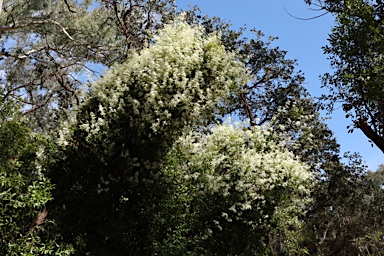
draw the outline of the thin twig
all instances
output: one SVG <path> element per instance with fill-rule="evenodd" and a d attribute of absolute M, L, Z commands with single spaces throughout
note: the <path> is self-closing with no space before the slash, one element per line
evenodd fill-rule
<path fill-rule="evenodd" d="M 289 12 L 288 11 L 284 6 L 283 8 L 288 15 L 296 19 L 301 20 L 311 20 L 322 17 L 323 16 L 327 14 L 329 13 L 327 12 L 326 12 L 322 14 L 309 18 L 303 18 L 297 17 L 293 15 Z"/>

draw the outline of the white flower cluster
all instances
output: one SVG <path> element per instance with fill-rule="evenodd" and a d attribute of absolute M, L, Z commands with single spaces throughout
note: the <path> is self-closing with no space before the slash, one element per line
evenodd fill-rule
<path fill-rule="evenodd" d="M 179 164 L 170 167 L 173 171 L 178 170 L 182 172 L 187 184 L 191 184 L 198 189 L 194 193 L 202 196 L 210 194 L 226 202 L 217 204 L 228 205 L 222 211 L 221 217 L 230 223 L 234 218 L 240 220 L 245 212 L 257 212 L 261 219 L 255 220 L 246 219 L 248 225 L 259 225 L 266 219 L 270 217 L 279 221 L 296 222 L 296 216 L 304 212 L 304 207 L 309 200 L 310 185 L 312 176 L 307 165 L 295 159 L 293 155 L 284 148 L 284 143 L 276 142 L 271 135 L 273 131 L 268 127 L 253 127 L 249 128 L 245 125 L 237 125 L 226 124 L 215 126 L 209 134 L 193 133 L 181 139 L 175 144 L 178 149 L 176 154 L 170 157 L 174 159 L 181 159 L 185 161 L 175 161 Z M 267 205 L 275 205 L 274 216 L 268 216 Z M 184 151 L 184 155 L 179 154 Z"/>
<path fill-rule="evenodd" d="M 250 80 L 249 72 L 242 63 L 236 61 L 236 56 L 232 53 L 226 52 L 217 34 L 205 35 L 204 29 L 197 25 L 193 26 L 187 25 L 182 16 L 172 24 L 165 26 L 154 39 L 154 43 L 139 53 L 135 53 L 127 62 L 114 68 L 100 80 L 92 84 L 90 95 L 85 105 L 96 99 L 100 106 L 95 111 L 98 117 L 92 116 L 87 122 L 82 124 L 81 128 L 90 134 L 89 139 L 96 134 L 103 132 L 107 133 L 108 122 L 115 122 L 117 118 L 125 118 L 128 125 L 150 137 L 157 134 L 164 134 L 169 135 L 172 131 L 176 131 L 183 127 L 197 123 L 214 117 L 222 103 L 228 99 L 230 92 L 235 91 L 241 84 L 245 84 Z"/>

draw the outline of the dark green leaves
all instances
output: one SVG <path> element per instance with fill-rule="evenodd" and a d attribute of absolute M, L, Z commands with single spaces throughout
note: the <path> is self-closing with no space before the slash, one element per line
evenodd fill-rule
<path fill-rule="evenodd" d="M 328 102 L 328 109 L 333 110 L 334 103 L 341 103 L 344 111 L 347 113 L 347 117 L 351 118 L 354 127 L 362 130 L 369 139 L 371 139 L 384 153 L 384 93 L 383 89 L 384 75 L 384 36 L 382 28 L 384 23 L 383 1 L 345 1 L 341 4 L 334 1 L 325 1 L 324 9 L 336 15 L 336 24 L 329 36 L 329 45 L 324 47 L 324 53 L 329 55 L 329 59 L 332 67 L 335 70 L 333 74 L 325 74 L 323 78 L 324 85 L 330 90 L 329 95 L 323 95 L 322 99 Z M 338 11 L 335 10 L 336 5 Z"/>

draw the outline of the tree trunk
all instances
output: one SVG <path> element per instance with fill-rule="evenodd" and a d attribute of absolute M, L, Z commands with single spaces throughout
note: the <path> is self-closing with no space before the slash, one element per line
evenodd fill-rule
<path fill-rule="evenodd" d="M 358 126 L 369 139 L 384 153 L 384 138 L 379 136 L 378 134 L 373 131 L 371 127 L 367 124 L 363 116 L 360 116 Z"/>

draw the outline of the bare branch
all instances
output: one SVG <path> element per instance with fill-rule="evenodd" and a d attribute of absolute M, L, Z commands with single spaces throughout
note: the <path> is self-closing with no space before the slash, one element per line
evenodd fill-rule
<path fill-rule="evenodd" d="M 283 8 L 288 15 L 296 19 L 301 20 L 311 20 L 322 17 L 323 16 L 324 16 L 329 13 L 327 10 L 325 13 L 309 18 L 303 18 L 297 17 L 293 15 L 289 12 L 288 11 L 284 6 Z"/>
<path fill-rule="evenodd" d="M 69 34 L 63 26 L 59 23 L 53 20 L 46 20 L 44 21 L 36 21 L 30 22 L 26 24 L 22 25 L 16 25 L 9 27 L 0 27 L 0 32 L 11 31 L 20 29 L 30 27 L 34 25 L 40 25 L 48 23 L 52 23 L 60 27 L 65 35 L 69 38 L 69 39 L 74 40 Z"/>
<path fill-rule="evenodd" d="M 253 126 L 255 126 L 256 125 L 252 112 L 251 108 L 247 101 L 246 95 L 243 92 L 240 96 L 240 102 L 243 107 L 243 108 L 247 114 L 250 121 L 250 125 Z"/>
<path fill-rule="evenodd" d="M 30 229 L 30 233 L 31 232 L 38 226 L 39 226 L 45 222 L 47 218 L 48 212 L 46 208 L 44 208 L 43 211 L 39 212 L 38 216 L 35 218 Z"/>
<path fill-rule="evenodd" d="M 67 6 L 68 10 L 72 13 L 76 13 L 76 11 L 72 10 L 70 5 L 69 4 L 67 0 L 64 0 L 64 1 Z"/>
<path fill-rule="evenodd" d="M 44 102 L 42 104 L 38 105 L 23 113 L 23 115 L 27 115 L 39 109 L 48 104 L 53 95 L 51 93 Z"/>

